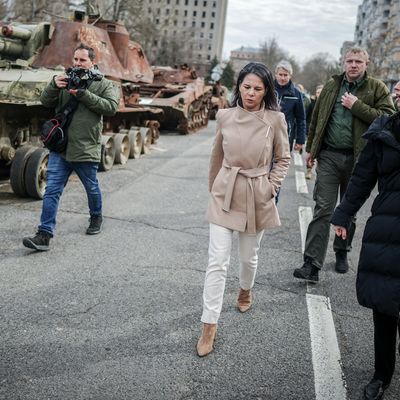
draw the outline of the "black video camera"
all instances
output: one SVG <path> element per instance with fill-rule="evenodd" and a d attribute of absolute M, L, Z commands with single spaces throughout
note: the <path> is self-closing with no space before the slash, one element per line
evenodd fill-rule
<path fill-rule="evenodd" d="M 66 89 L 69 90 L 71 89 L 86 90 L 92 81 L 100 81 L 104 76 L 96 69 L 86 69 L 78 67 L 71 67 L 66 70 L 67 78 L 67 85 Z"/>

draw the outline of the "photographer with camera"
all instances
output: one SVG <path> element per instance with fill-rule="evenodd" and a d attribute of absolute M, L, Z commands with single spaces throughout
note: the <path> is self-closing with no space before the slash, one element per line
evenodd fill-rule
<path fill-rule="evenodd" d="M 102 224 L 102 198 L 97 176 L 98 165 L 101 158 L 101 139 L 103 115 L 111 116 L 116 113 L 119 102 L 119 89 L 110 81 L 104 78 L 94 67 L 95 54 L 94 49 L 84 44 L 80 44 L 74 51 L 73 60 L 73 67 L 67 70 L 67 74 L 56 75 L 42 93 L 40 100 L 45 107 L 55 108 L 58 113 L 72 98 L 76 99 L 76 106 L 69 117 L 68 126 L 68 141 L 65 152 L 61 153 L 50 150 L 47 174 L 47 185 L 43 201 L 40 223 L 37 233 L 34 237 L 24 237 L 23 246 L 39 251 L 49 251 L 49 243 L 54 233 L 59 200 L 73 170 L 82 182 L 87 194 L 90 216 L 90 224 L 86 231 L 87 234 L 91 235 L 100 233 Z"/>

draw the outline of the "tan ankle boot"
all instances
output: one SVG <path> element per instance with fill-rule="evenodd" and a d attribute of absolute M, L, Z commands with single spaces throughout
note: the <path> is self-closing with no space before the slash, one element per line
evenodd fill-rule
<path fill-rule="evenodd" d="M 251 289 L 247 290 L 241 289 L 240 290 L 237 302 L 237 306 L 240 312 L 244 313 L 245 312 L 250 309 L 250 308 L 252 304 L 252 296 Z"/>
<path fill-rule="evenodd" d="M 217 324 L 210 324 L 204 323 L 203 326 L 202 334 L 200 338 L 197 343 L 197 352 L 198 356 L 203 357 L 207 355 L 213 351 L 215 338 L 216 336 Z"/>

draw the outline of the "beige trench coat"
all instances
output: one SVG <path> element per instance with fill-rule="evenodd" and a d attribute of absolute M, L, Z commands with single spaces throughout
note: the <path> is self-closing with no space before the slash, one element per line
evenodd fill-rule
<path fill-rule="evenodd" d="M 280 226 L 280 219 L 275 203 L 275 196 L 287 173 L 290 162 L 290 154 L 286 121 L 283 113 L 264 109 L 254 112 L 250 112 L 238 106 L 234 108 L 222 109 L 217 113 L 217 131 L 211 154 L 209 173 L 209 186 L 210 196 L 207 213 L 207 218 L 209 222 L 237 231 L 253 234 L 260 230 Z"/>

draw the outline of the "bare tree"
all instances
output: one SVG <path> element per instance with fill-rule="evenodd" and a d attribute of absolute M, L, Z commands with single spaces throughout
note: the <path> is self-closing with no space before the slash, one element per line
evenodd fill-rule
<path fill-rule="evenodd" d="M 307 60 L 303 66 L 301 72 L 297 76 L 296 81 L 301 83 L 307 88 L 309 92 L 314 93 L 316 86 L 320 84 L 324 84 L 330 79 L 333 74 L 341 73 L 340 63 L 332 57 L 329 53 L 317 53 Z"/>
<path fill-rule="evenodd" d="M 264 41 L 260 45 L 261 50 L 260 53 L 260 60 L 267 65 L 269 69 L 273 72 L 278 62 L 284 59 L 288 61 L 292 64 L 293 70 L 293 75 L 296 76 L 300 69 L 299 65 L 296 59 L 292 56 L 285 50 L 279 46 L 277 38 L 273 37 Z"/>
<path fill-rule="evenodd" d="M 76 3 L 72 0 L 68 1 L 56 0 L 13 0 L 9 2 L 9 13 L 10 17 L 13 21 L 26 22 L 38 22 L 51 19 L 51 15 L 55 16 L 55 15 L 67 18 L 70 12 L 71 8 Z"/>

